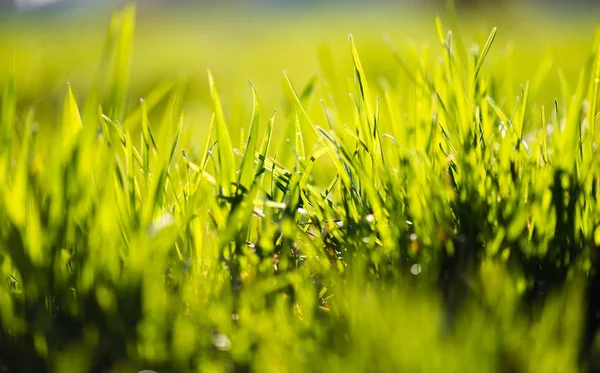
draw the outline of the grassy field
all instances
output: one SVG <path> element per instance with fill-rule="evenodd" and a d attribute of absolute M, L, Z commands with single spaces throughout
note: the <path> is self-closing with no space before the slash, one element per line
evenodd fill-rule
<path fill-rule="evenodd" d="M 112 15 L 3 18 L 0 51 L 0 293 L 0 372 L 136 372 L 147 368 L 160 372 L 575 372 L 600 370 L 599 311 L 600 180 L 599 139 L 600 31 L 592 14 L 570 18 L 524 10 L 464 16 L 459 23 L 451 10 L 439 18 L 402 9 L 287 14 L 282 13 L 231 15 L 215 12 L 157 15 L 128 7 Z"/>

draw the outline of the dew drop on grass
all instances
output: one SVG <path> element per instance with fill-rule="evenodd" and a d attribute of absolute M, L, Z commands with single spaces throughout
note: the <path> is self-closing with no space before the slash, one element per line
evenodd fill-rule
<path fill-rule="evenodd" d="M 420 274 L 422 269 L 420 264 L 413 264 L 410 269 L 411 274 L 415 275 L 415 276 Z"/>
<path fill-rule="evenodd" d="M 498 126 L 498 130 L 500 131 L 502 139 L 503 138 L 505 138 L 506 134 L 508 128 L 504 122 L 500 122 L 502 123 Z"/>
<path fill-rule="evenodd" d="M 219 333 L 220 334 L 216 334 L 213 338 L 213 343 L 216 348 L 222 351 L 229 351 L 229 350 L 231 346 L 231 342 L 227 336 L 223 334 Z"/>
<path fill-rule="evenodd" d="M 239 320 L 239 314 L 235 313 L 232 314 L 232 319 L 236 321 Z"/>
<path fill-rule="evenodd" d="M 373 214 L 370 214 L 366 216 L 365 219 L 370 223 L 372 223 L 375 219 Z"/>
<path fill-rule="evenodd" d="M 153 222 L 150 226 L 148 230 L 148 235 L 153 236 L 157 234 L 161 231 L 174 223 L 174 217 L 171 213 L 166 213 L 161 216 Z"/>

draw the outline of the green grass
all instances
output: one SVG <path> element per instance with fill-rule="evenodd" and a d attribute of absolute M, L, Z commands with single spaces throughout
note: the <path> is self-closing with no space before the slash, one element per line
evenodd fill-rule
<path fill-rule="evenodd" d="M 160 65 L 186 70 L 201 53 L 184 43 L 194 36 L 179 34 L 186 55 L 167 52 L 142 73 L 134 58 L 155 56 L 171 40 L 152 42 L 147 26 L 135 24 L 135 9 L 129 6 L 113 17 L 105 40 L 89 35 L 65 42 L 67 47 L 87 39 L 90 43 L 70 54 L 49 45 L 36 51 L 7 43 L 0 48 L 13 51 L 1 74 L 0 151 L 0 272 L 0 371 L 125 372 L 153 369 L 159 372 L 213 371 L 542 372 L 594 371 L 599 348 L 596 342 L 599 278 L 600 213 L 598 152 L 600 32 L 587 34 L 588 46 L 562 41 L 578 52 L 558 71 L 551 56 L 530 61 L 540 50 L 517 53 L 516 63 L 505 57 L 512 53 L 499 27 L 479 36 L 478 47 L 467 47 L 450 13 L 451 33 L 438 18 L 424 38 L 433 39 L 435 47 L 395 48 L 395 41 L 363 46 L 358 35 L 321 46 L 312 66 L 298 56 L 311 47 L 299 42 L 292 68 L 281 76 L 269 55 L 267 38 L 219 43 L 244 57 L 234 61 L 223 52 L 200 84 L 189 71 L 160 77 Z M 237 97 L 236 70 L 256 71 L 266 85 L 244 83 L 242 102 Z M 281 20 L 273 20 L 272 30 L 296 30 Z M 141 51 L 134 41 L 136 27 L 146 45 Z M 295 45 L 290 44 L 278 57 L 293 55 Z M 34 52 L 43 57 L 36 68 L 31 66 Z M 66 75 L 72 83 L 53 87 Z M 92 58 L 76 57 L 93 49 Z M 27 40 L 26 31 L 13 40 Z M 329 36 L 340 32 L 332 24 Z"/>

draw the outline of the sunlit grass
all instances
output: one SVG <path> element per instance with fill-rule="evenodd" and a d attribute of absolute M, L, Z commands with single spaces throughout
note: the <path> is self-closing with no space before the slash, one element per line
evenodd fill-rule
<path fill-rule="evenodd" d="M 330 25 L 335 42 L 277 19 L 268 27 L 275 35 L 194 41 L 205 33 L 183 27 L 165 36 L 135 21 L 135 8 L 127 7 L 112 18 L 107 36 L 68 37 L 62 47 L 13 49 L 2 72 L 0 147 L 0 270 L 5 281 L 0 284 L 0 370 L 21 371 L 272 371 L 570 372 L 583 370 L 593 358 L 598 306 L 593 295 L 599 286 L 596 249 L 600 243 L 600 209 L 597 153 L 599 112 L 600 32 L 590 33 L 587 43 L 540 39 L 539 43 L 559 42 L 576 50 L 581 59 L 557 66 L 562 60 L 538 50 L 522 53 L 518 38 L 510 48 L 501 24 L 476 37 L 477 45 L 466 42 L 471 29 L 458 31 L 451 12 L 452 33 L 436 18 L 412 48 L 391 32 L 386 41 L 370 44 L 374 36 Z M 248 83 L 241 74 L 254 72 L 259 79 Z M 309 40 L 295 43 L 294 34 Z M 2 50 L 15 48 L 7 41 Z"/>

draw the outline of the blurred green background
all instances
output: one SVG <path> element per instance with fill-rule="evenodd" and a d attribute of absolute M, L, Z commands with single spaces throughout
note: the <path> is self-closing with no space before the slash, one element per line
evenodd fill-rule
<path fill-rule="evenodd" d="M 431 64 L 441 48 L 436 41 L 433 15 L 446 13 L 443 5 L 432 2 L 416 5 L 409 2 L 326 2 L 322 3 L 270 2 L 233 2 L 226 4 L 184 2 L 175 6 L 168 2 L 141 3 L 138 7 L 137 25 L 132 67 L 130 94 L 133 104 L 163 81 L 180 80 L 186 87 L 186 109 L 202 114 L 191 116 L 206 124 L 209 103 L 206 68 L 210 66 L 220 85 L 226 110 L 247 117 L 251 108 L 246 79 L 252 79 L 266 108 L 273 110 L 283 103 L 283 70 L 287 71 L 301 87 L 321 71 L 320 59 L 324 53 L 332 54 L 339 77 L 347 77 L 352 70 L 346 40 L 352 33 L 363 56 L 366 73 L 376 82 L 383 78 L 393 85 L 400 84 L 404 78 L 385 41 L 387 36 L 409 61 L 414 57 L 411 46 L 418 51 L 430 49 Z M 96 76 L 109 16 L 119 5 L 99 6 L 90 1 L 85 5 L 53 6 L 40 9 L 0 13 L 0 82 L 11 72 L 15 73 L 19 98 L 25 105 L 34 104 L 38 112 L 52 112 L 64 95 L 66 83 L 70 82 L 77 97 L 84 96 Z M 554 65 L 545 81 L 545 89 L 534 99 L 541 103 L 551 103 L 559 87 L 557 68 L 561 69 L 569 81 L 575 84 L 579 68 L 587 56 L 599 16 L 592 5 L 578 7 L 557 2 L 528 2 L 516 4 L 508 2 L 489 2 L 483 6 L 470 6 L 467 0 L 459 10 L 460 28 L 467 47 L 475 43 L 482 45 L 492 27 L 498 26 L 496 45 L 488 57 L 486 65 L 493 73 L 502 74 L 506 83 L 518 89 L 551 59 Z"/>

